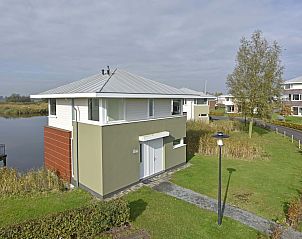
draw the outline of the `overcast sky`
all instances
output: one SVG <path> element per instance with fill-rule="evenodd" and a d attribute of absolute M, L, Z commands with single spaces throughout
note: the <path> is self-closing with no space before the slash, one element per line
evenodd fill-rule
<path fill-rule="evenodd" d="M 225 82 L 227 74 L 232 72 L 241 36 L 249 37 L 257 29 L 262 30 L 268 41 L 277 40 L 283 49 L 282 61 L 285 66 L 284 78 L 288 79 L 302 74 L 302 1 L 244 1 L 240 0 L 220 1 L 163 0 L 153 1 L 148 0 L 126 1 L 74 0 L 28 1 L 0 0 L 0 95 L 8 95 L 14 92 L 24 94 L 37 93 L 97 73 L 109 64 L 113 70 L 117 67 L 177 87 L 186 87 L 202 91 L 206 80 L 208 91 L 226 91 Z"/>

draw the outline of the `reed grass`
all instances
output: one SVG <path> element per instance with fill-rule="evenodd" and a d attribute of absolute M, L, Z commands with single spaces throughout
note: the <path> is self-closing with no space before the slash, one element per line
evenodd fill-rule
<path fill-rule="evenodd" d="M 52 191 L 63 191 L 65 187 L 64 188 L 64 183 L 54 172 L 44 169 L 36 170 L 32 170 L 27 172 L 23 174 L 17 172 L 17 170 L 10 168 L 0 168 L 0 195 L 2 196 L 21 195 L 31 193 L 43 192 Z"/>
<path fill-rule="evenodd" d="M 192 156 L 196 154 L 207 155 L 218 155 L 219 149 L 216 143 L 216 139 L 211 136 L 220 131 L 231 135 L 237 132 L 244 131 L 244 125 L 237 121 L 231 121 L 227 120 L 225 121 L 218 121 L 207 124 L 203 122 L 199 121 L 191 121 L 187 123 L 187 135 L 186 139 L 188 156 Z M 223 148 L 223 154 L 227 157 L 236 159 L 251 160 L 258 158 L 266 159 L 269 157 L 260 146 L 256 144 L 246 137 L 242 137 L 242 135 L 236 135 L 236 137 L 230 137 L 227 141 Z"/>
<path fill-rule="evenodd" d="M 24 102 L 20 103 L 8 102 L 2 102 L 4 103 L 0 103 L 0 116 L 7 117 L 18 117 L 22 116 L 41 115 L 47 115 L 48 113 L 48 104 L 44 102 L 32 103 L 34 102 Z"/>

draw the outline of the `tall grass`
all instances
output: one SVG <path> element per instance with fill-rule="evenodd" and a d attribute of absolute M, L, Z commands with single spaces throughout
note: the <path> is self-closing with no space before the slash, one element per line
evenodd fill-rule
<path fill-rule="evenodd" d="M 0 116 L 15 117 L 23 116 L 38 115 L 47 115 L 48 113 L 48 104 L 44 102 L 32 103 L 33 102 L 27 103 L 26 102 L 20 103 L 12 103 L 2 102 L 4 103 L 0 103 Z"/>
<path fill-rule="evenodd" d="M 9 168 L 0 168 L 0 195 L 2 196 L 19 195 L 23 194 L 40 192 L 51 191 L 60 191 L 64 190 L 64 184 L 62 180 L 54 173 L 48 170 L 44 169 L 28 171 L 27 173 L 22 174 L 18 173 L 15 169 Z"/>
<path fill-rule="evenodd" d="M 227 134 L 232 134 L 235 132 L 239 132 L 244 130 L 243 124 L 237 121 L 228 121 L 218 121 L 207 124 L 203 122 L 199 121 L 191 121 L 187 123 L 187 151 L 189 156 L 193 156 L 194 154 L 211 155 L 218 155 L 219 149 L 217 146 L 216 139 L 211 136 L 215 133 L 221 131 Z M 226 157 L 238 159 L 251 160 L 257 158 L 265 158 L 267 157 L 261 147 L 255 144 L 250 140 L 246 137 L 243 137 L 237 134 L 236 137 L 231 137 L 227 139 L 225 144 L 223 148 L 223 153 Z"/>

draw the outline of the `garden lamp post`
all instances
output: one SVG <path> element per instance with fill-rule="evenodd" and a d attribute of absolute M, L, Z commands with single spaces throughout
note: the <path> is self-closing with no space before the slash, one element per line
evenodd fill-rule
<path fill-rule="evenodd" d="M 222 215 L 221 198 L 221 169 L 222 153 L 223 139 L 225 138 L 229 138 L 229 136 L 224 134 L 223 132 L 217 132 L 213 137 L 217 139 L 217 144 L 219 147 L 219 168 L 218 185 L 218 225 L 221 225 L 222 221 Z"/>

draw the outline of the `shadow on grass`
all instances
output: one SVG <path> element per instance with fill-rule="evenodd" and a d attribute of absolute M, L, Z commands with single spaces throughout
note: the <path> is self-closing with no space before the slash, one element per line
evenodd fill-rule
<path fill-rule="evenodd" d="M 225 192 L 224 197 L 222 208 L 222 218 L 223 218 L 225 207 L 227 199 L 228 192 L 231 178 L 232 173 L 236 171 L 236 169 L 232 168 L 227 168 L 227 170 L 229 173 L 228 181 L 227 184 Z"/>
<path fill-rule="evenodd" d="M 129 203 L 130 213 L 130 219 L 131 221 L 135 221 L 137 217 L 141 215 L 145 210 L 147 206 L 147 204 L 144 200 L 140 199 L 134 201 L 132 201 Z"/>

